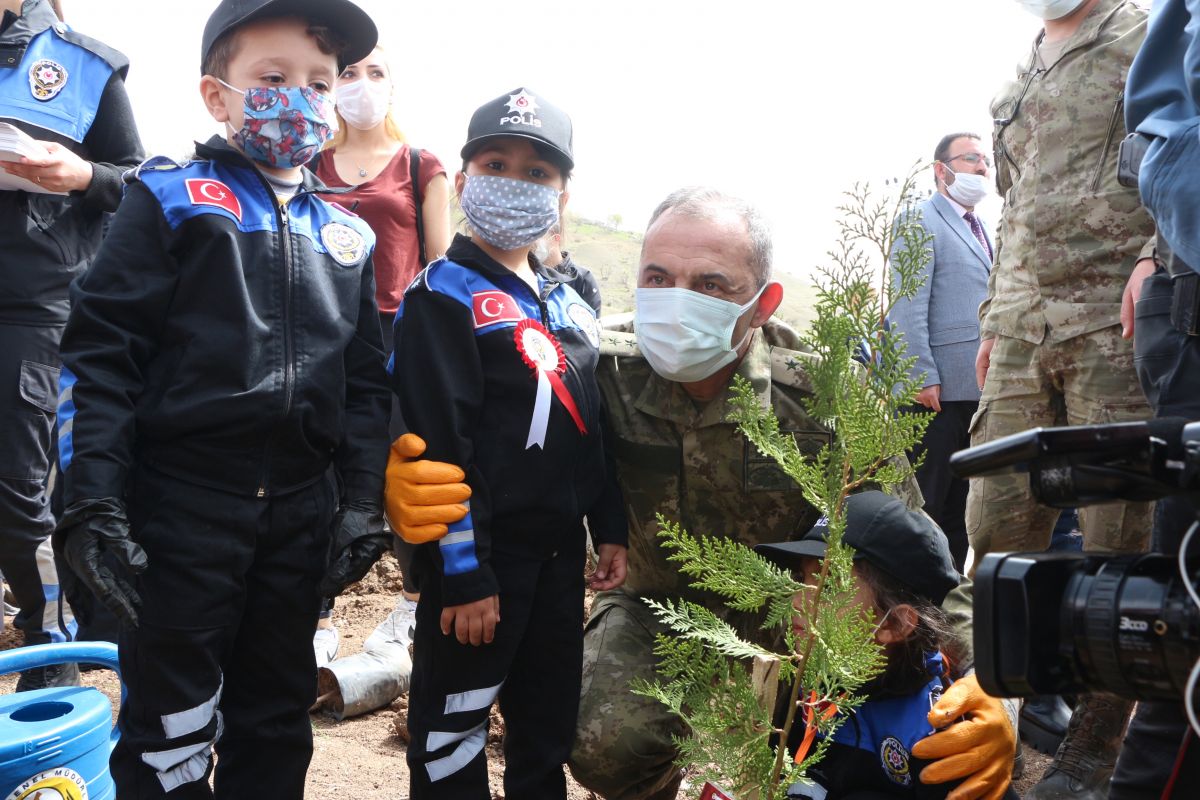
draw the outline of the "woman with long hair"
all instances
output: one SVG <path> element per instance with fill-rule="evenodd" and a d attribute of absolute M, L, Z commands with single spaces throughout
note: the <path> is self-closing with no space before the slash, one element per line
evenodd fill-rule
<path fill-rule="evenodd" d="M 338 79 L 336 93 L 340 130 L 321 157 L 314 171 L 329 188 L 350 190 L 335 196 L 338 203 L 364 219 L 376 233 L 375 268 L 377 304 L 380 312 L 385 352 L 392 351 L 394 317 L 408 285 L 427 263 L 443 255 L 450 243 L 449 184 L 444 167 L 432 153 L 410 147 L 395 118 L 393 78 L 382 48 L 377 47 L 366 59 L 346 67 Z M 415 621 L 415 605 L 419 596 L 410 576 L 412 546 L 397 539 L 397 552 L 404 578 L 404 594 L 395 610 L 373 636 L 408 644 Z M 314 642 L 319 666 L 329 661 L 337 654 L 338 636 L 327 613 L 323 615 Z M 394 404 L 391 429 L 394 438 L 404 431 Z"/>

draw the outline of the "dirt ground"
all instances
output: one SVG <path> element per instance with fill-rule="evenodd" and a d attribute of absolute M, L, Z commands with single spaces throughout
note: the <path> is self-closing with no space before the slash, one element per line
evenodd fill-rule
<path fill-rule="evenodd" d="M 409 771 L 405 759 L 405 740 L 397 732 L 397 718 L 402 720 L 407 706 L 406 697 L 402 697 L 389 708 L 339 723 L 320 713 L 313 713 L 314 754 L 307 781 L 306 797 L 312 800 L 334 800 L 345 797 L 388 797 L 394 800 L 407 800 Z M 366 579 L 338 600 L 333 616 L 341 637 L 339 656 L 347 656 L 361 651 L 362 644 L 378 622 L 382 621 L 393 608 L 400 589 L 400 575 L 395 561 L 389 557 L 384 559 Z M 502 787 L 503 760 L 499 742 L 500 719 L 493 711 L 492 731 L 487 748 L 493 798 L 503 798 Z M 83 673 L 83 684 L 101 689 L 114 703 L 114 715 L 118 692 L 117 678 L 105 669 Z M 1025 775 L 1016 785 L 1022 795 L 1037 781 L 1049 760 L 1027 748 Z M 597 800 L 598 796 L 575 783 L 567 773 L 568 800 Z M 0 650 L 17 646 L 21 640 L 9 617 L 0 639 Z M 0 693 L 10 693 L 15 686 L 16 676 L 0 676 Z M 680 796 L 696 798 L 699 786 Z"/>

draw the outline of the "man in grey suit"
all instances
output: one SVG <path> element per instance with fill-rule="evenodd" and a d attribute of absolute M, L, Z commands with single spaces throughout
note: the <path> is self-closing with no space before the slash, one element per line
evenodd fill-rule
<path fill-rule="evenodd" d="M 993 252 L 991 239 L 973 209 L 988 193 L 990 159 L 981 146 L 980 136 L 972 133 L 953 133 L 942 138 L 934 152 L 934 170 L 937 192 L 918 206 L 921 224 L 933 237 L 931 257 L 924 269 L 925 281 L 914 297 L 897 302 L 889 320 L 904 333 L 909 355 L 917 357 L 913 375 L 924 375 L 924 387 L 916 398 L 920 406 L 936 413 L 913 457 L 925 452 L 925 459 L 916 476 L 925 499 L 925 510 L 946 533 L 956 567 L 963 572 L 968 549 L 964 515 L 969 483 L 949 474 L 950 454 L 970 445 L 969 426 L 981 396 L 975 374 L 975 358 L 979 344 L 978 307 L 986 299 Z"/>

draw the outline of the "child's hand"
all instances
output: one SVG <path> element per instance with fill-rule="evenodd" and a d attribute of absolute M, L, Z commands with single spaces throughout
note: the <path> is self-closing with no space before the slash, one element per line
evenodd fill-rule
<path fill-rule="evenodd" d="M 450 635 L 452 627 L 459 642 L 475 646 L 492 643 L 494 636 L 495 628 L 500 619 L 498 594 L 466 604 L 444 607 L 441 616 L 441 628 L 444 635 Z"/>
<path fill-rule="evenodd" d="M 624 583 L 627 572 L 627 548 L 621 545 L 611 544 L 600 544 L 599 549 L 599 564 L 589 583 L 590 587 L 597 592 L 617 588 Z"/>

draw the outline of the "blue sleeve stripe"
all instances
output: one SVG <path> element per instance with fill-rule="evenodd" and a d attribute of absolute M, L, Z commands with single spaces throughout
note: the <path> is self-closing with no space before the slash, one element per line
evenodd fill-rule
<path fill-rule="evenodd" d="M 448 525 L 448 529 L 451 534 L 473 531 L 474 527 L 471 515 L 469 511 L 469 503 L 467 503 L 468 509 L 468 513 L 463 519 Z"/>
<path fill-rule="evenodd" d="M 476 557 L 473 538 L 471 541 L 456 541 L 440 544 L 440 550 L 444 564 L 444 574 L 449 575 L 463 574 L 477 570 L 481 568 Z"/>
<path fill-rule="evenodd" d="M 463 519 L 448 526 L 448 534 L 438 542 L 444 565 L 444 574 L 449 575 L 462 574 L 480 569 L 475 547 L 474 527 L 472 517 L 469 511 Z"/>
<path fill-rule="evenodd" d="M 73 434 L 74 418 L 76 410 L 73 399 L 73 388 L 78 378 L 64 365 L 60 374 L 57 416 L 59 463 L 60 471 L 66 472 L 70 465 L 73 455 Z"/>

